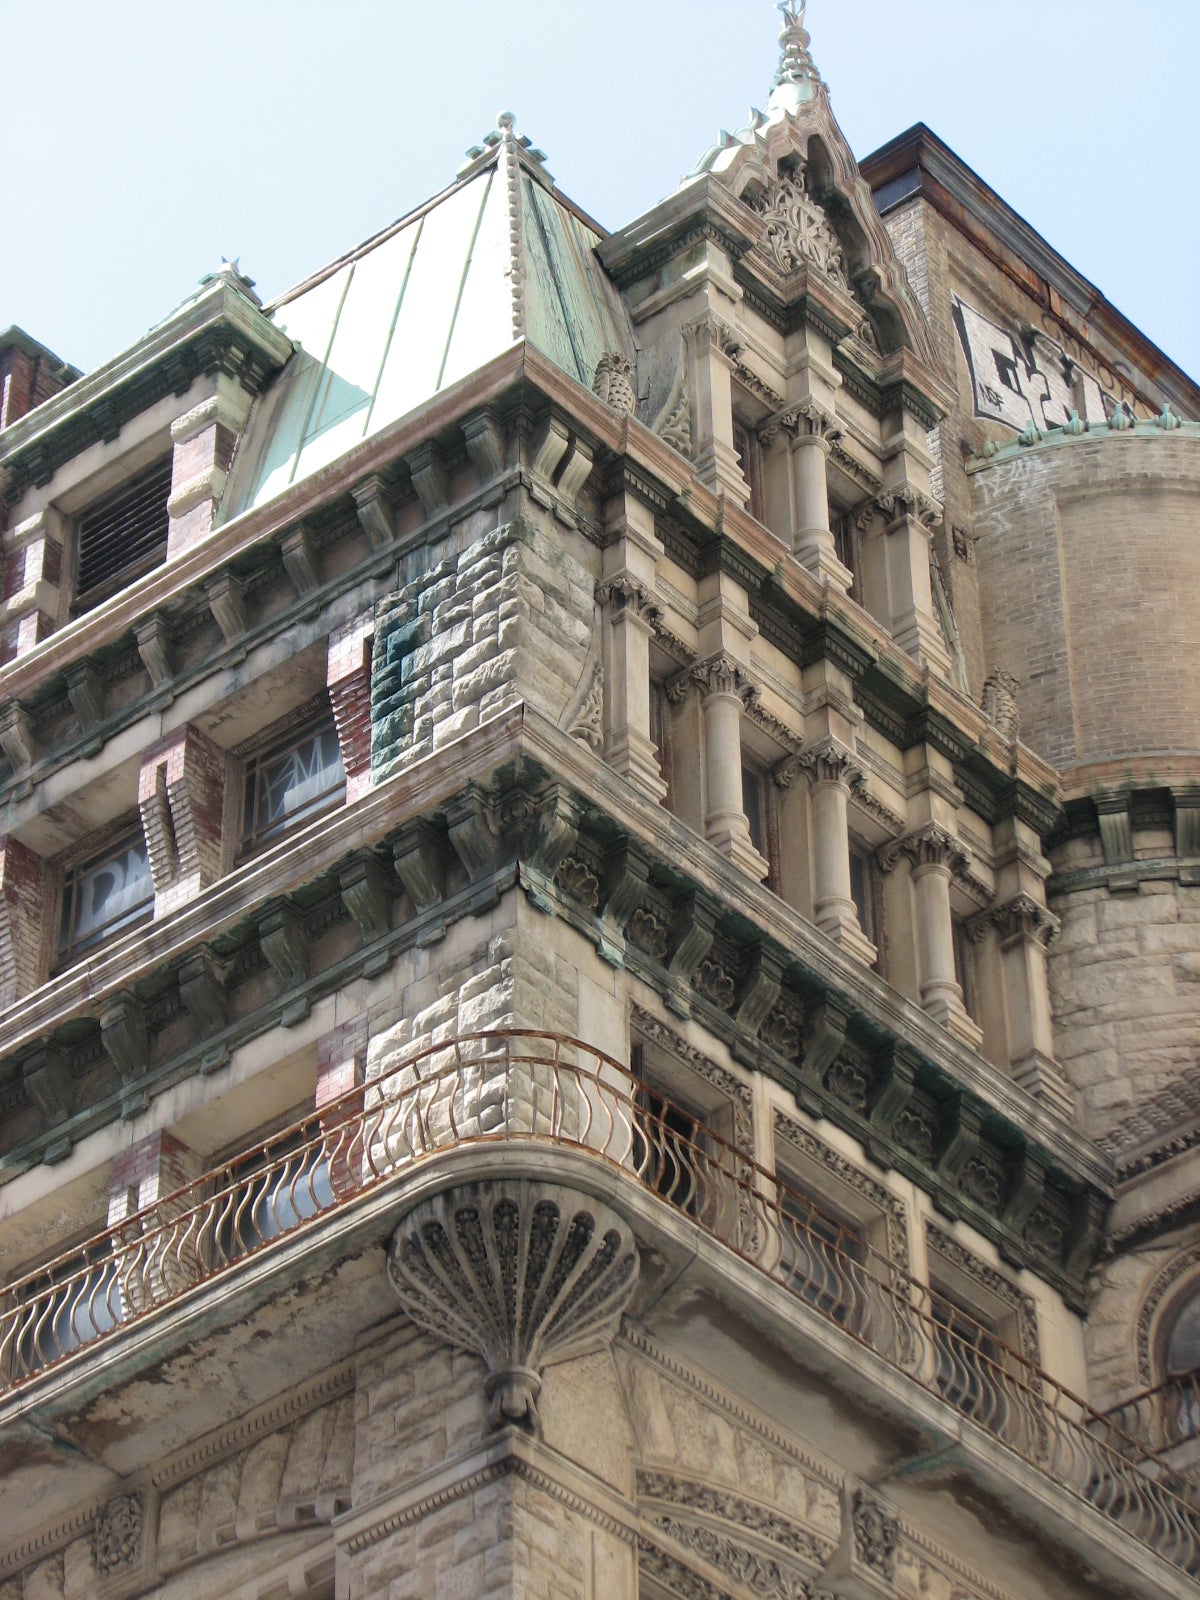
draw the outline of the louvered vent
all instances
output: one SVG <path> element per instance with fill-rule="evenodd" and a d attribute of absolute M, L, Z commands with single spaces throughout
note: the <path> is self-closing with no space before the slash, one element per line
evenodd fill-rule
<path fill-rule="evenodd" d="M 169 456 L 85 511 L 78 522 L 78 574 L 76 610 L 96 604 L 121 581 L 127 582 L 165 559 L 169 519 L 167 505 L 171 486 L 172 464 Z"/>

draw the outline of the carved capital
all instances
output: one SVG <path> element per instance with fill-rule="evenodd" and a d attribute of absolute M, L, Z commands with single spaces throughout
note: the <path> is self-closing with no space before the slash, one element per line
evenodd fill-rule
<path fill-rule="evenodd" d="M 880 851 L 878 859 L 881 867 L 885 872 L 891 870 L 902 856 L 908 858 L 915 870 L 943 867 L 956 876 L 966 872 L 972 858 L 968 848 L 946 829 L 935 823 L 928 823 L 921 828 L 891 842 Z"/>
<path fill-rule="evenodd" d="M 842 437 L 842 431 L 832 414 L 812 400 L 806 400 L 788 406 L 768 419 L 758 428 L 758 436 L 763 445 L 770 445 L 782 429 L 792 440 L 814 442 L 827 450 Z"/>
<path fill-rule="evenodd" d="M 803 772 L 810 784 L 831 783 L 840 785 L 848 789 L 865 781 L 865 774 L 857 762 L 853 752 L 833 739 L 827 739 L 812 748 L 801 753 L 796 759 L 798 771 Z"/>
<path fill-rule="evenodd" d="M 415 1208 L 395 1230 L 388 1253 L 388 1278 L 410 1318 L 424 1330 L 454 1348 L 483 1357 L 489 1371 L 485 1386 L 492 1427 L 515 1423 L 536 1432 L 542 1368 L 547 1362 L 577 1356 L 603 1347 L 611 1339 L 637 1280 L 639 1260 L 632 1232 L 622 1218 L 604 1204 L 562 1186 L 509 1180 L 473 1183 L 435 1196 Z"/>
<path fill-rule="evenodd" d="M 760 691 L 747 675 L 728 655 L 720 654 L 695 664 L 685 676 L 699 688 L 704 696 L 727 695 L 737 696 L 745 704 L 758 699 Z M 669 697 L 672 692 L 668 686 Z"/>
<path fill-rule="evenodd" d="M 913 485 L 903 484 L 876 497 L 874 505 L 890 525 L 907 518 L 915 521 L 924 529 L 931 532 L 942 525 L 943 511 L 940 503 Z"/>
<path fill-rule="evenodd" d="M 1003 904 L 991 907 L 970 921 L 968 931 L 972 937 L 977 937 L 989 928 L 994 928 L 1003 944 L 1019 940 L 1034 942 L 1047 949 L 1060 930 L 1061 923 L 1046 906 L 1027 893 L 1022 892 Z"/>
<path fill-rule="evenodd" d="M 649 628 L 655 628 L 662 618 L 662 609 L 652 591 L 630 574 L 622 573 L 598 585 L 596 591 L 596 598 L 599 604 L 608 608 L 614 616 L 625 615 L 637 618 Z"/>

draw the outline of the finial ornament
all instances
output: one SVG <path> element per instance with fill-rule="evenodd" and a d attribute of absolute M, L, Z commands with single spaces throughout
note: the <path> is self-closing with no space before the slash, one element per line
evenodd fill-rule
<path fill-rule="evenodd" d="M 784 19 L 784 26 L 779 36 L 781 51 L 780 63 L 774 82 L 776 88 L 789 84 L 815 84 L 819 82 L 819 75 L 809 52 L 810 36 L 805 28 L 806 0 L 780 0 L 776 8 Z"/>

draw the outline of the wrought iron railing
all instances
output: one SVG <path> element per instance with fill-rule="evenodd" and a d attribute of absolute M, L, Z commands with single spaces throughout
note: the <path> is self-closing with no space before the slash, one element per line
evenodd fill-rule
<path fill-rule="evenodd" d="M 1107 1419 L 1135 1441 L 1138 1461 L 1153 1462 L 1190 1480 L 1200 1481 L 1200 1368 L 1186 1373 L 1171 1376 L 1158 1386 L 1137 1393 L 1105 1413 Z M 1197 1449 L 1187 1452 L 1189 1459 L 1186 1463 L 1180 1460 L 1181 1448 L 1194 1443 Z"/>
<path fill-rule="evenodd" d="M 954 1408 L 962 1417 L 1179 1567 L 1200 1573 L 1200 1513 L 1139 1463 L 1145 1454 L 1116 1418 L 1103 1416 L 927 1285 L 913 1278 L 773 1173 L 649 1089 L 616 1061 L 574 1039 L 518 1030 L 466 1037 L 423 1051 L 276 1136 L 6 1287 L 0 1318 L 0 1393 L 24 1386 L 36 1375 L 236 1268 L 250 1257 L 386 1184 L 400 1184 L 417 1163 L 452 1146 L 520 1139 L 579 1150 L 618 1169 L 791 1293 L 815 1313 Z"/>

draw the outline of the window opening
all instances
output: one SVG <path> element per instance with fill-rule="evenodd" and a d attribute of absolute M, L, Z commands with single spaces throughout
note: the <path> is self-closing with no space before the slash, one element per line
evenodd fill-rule
<path fill-rule="evenodd" d="M 936 1388 L 959 1411 L 986 1424 L 1003 1417 L 1004 1396 L 999 1392 L 999 1379 L 1002 1365 L 1000 1345 L 994 1331 L 985 1326 L 976 1314 L 968 1313 L 938 1291 L 932 1298 L 933 1338 Z"/>
<path fill-rule="evenodd" d="M 734 448 L 742 475 L 749 489 L 749 511 L 756 520 L 763 522 L 762 470 L 761 465 L 761 448 L 756 437 L 746 425 L 734 417 L 733 426 Z"/>
<path fill-rule="evenodd" d="M 340 747 L 333 720 L 325 720 L 316 726 L 310 725 L 250 756 L 246 762 L 241 846 L 244 852 L 254 851 L 293 826 L 339 803 L 344 796 L 345 778 Z"/>
<path fill-rule="evenodd" d="M 860 1225 L 837 1220 L 822 1211 L 808 1197 L 789 1187 L 781 1190 L 783 1215 L 791 1225 L 786 1229 L 783 1271 L 793 1290 L 812 1307 L 853 1331 L 860 1331 L 864 1320 L 864 1290 L 862 1270 L 868 1254 L 864 1231 Z"/>
<path fill-rule="evenodd" d="M 98 859 L 70 870 L 65 877 L 58 951 L 61 962 L 69 962 L 104 939 L 152 915 L 154 891 L 144 835 L 139 831 L 130 833 Z"/>
<path fill-rule="evenodd" d="M 81 1273 L 74 1256 L 60 1274 L 52 1273 L 28 1286 L 27 1294 L 30 1301 L 40 1302 L 17 1342 L 16 1360 L 22 1371 L 29 1372 L 50 1364 L 102 1334 L 112 1331 L 123 1318 L 124 1312 L 116 1262 L 105 1253 L 89 1263 Z M 47 1296 L 46 1291 L 63 1279 L 61 1288 Z"/>
<path fill-rule="evenodd" d="M 670 706 L 664 683 L 653 677 L 650 683 L 650 737 L 658 758 L 661 775 L 667 791 L 662 801 L 663 808 L 674 813 L 672 782 L 672 746 L 670 726 Z"/>
<path fill-rule="evenodd" d="M 171 489 L 172 461 L 168 456 L 82 512 L 77 523 L 77 612 L 92 608 L 108 595 L 165 560 L 169 525 L 168 503 Z"/>

